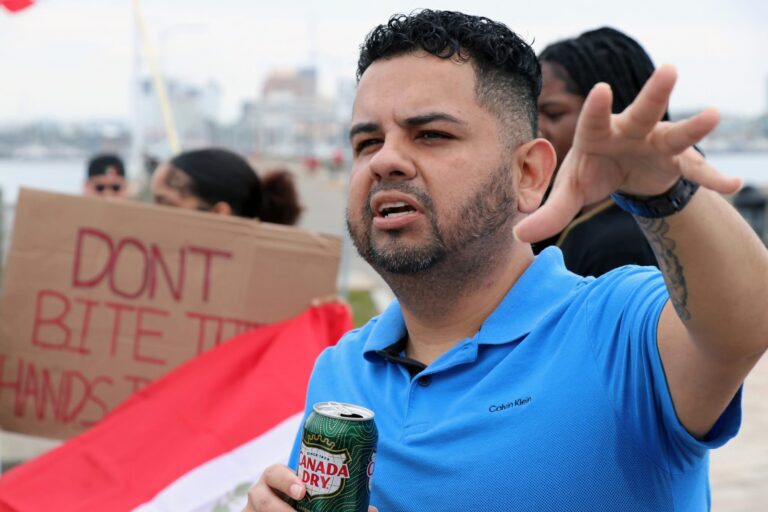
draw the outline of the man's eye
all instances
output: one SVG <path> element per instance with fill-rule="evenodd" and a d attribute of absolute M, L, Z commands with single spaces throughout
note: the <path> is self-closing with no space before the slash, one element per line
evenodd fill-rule
<path fill-rule="evenodd" d="M 453 137 L 447 133 L 441 132 L 431 131 L 427 131 L 420 134 L 421 139 L 429 140 L 436 140 L 449 139 Z"/>
<path fill-rule="evenodd" d="M 374 145 L 378 144 L 381 142 L 379 139 L 375 139 L 371 138 L 372 139 L 365 139 L 356 143 L 355 148 L 355 152 L 359 154 L 367 148 Z"/>

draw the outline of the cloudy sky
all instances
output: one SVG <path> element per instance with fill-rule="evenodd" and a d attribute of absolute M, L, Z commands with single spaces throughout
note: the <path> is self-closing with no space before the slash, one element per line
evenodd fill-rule
<path fill-rule="evenodd" d="M 255 97 L 266 74 L 273 69 L 317 64 L 323 90 L 331 91 L 336 80 L 353 78 L 358 47 L 367 32 L 392 14 L 422 7 L 457 10 L 487 16 L 505 23 L 541 50 L 546 44 L 605 24 L 619 28 L 641 41 L 657 63 L 669 62 L 678 66 L 680 77 L 671 108 L 678 110 L 713 105 L 726 113 L 754 115 L 768 110 L 768 3 L 764 0 L 612 0 L 517 0 L 429 1 L 411 2 L 383 0 L 372 2 L 344 0 L 309 1 L 219 0 L 140 0 L 153 45 L 167 75 L 201 84 L 214 78 L 222 87 L 222 114 L 225 119 L 234 116 L 242 99 Z M 131 0 L 39 0 L 36 6 L 13 16 L 0 9 L 0 123 L 39 119 L 80 120 L 96 118 L 129 118 L 131 110 L 131 82 L 134 71 L 134 38 Z"/>

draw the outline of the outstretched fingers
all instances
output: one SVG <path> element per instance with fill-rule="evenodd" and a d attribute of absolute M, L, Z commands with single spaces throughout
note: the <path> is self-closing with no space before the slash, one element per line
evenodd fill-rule
<path fill-rule="evenodd" d="M 665 129 L 661 134 L 663 149 L 667 154 L 677 154 L 682 152 L 691 146 L 699 142 L 716 127 L 719 121 L 719 113 L 714 109 L 709 108 L 692 117 L 673 123 L 667 124 Z"/>
<path fill-rule="evenodd" d="M 708 134 L 712 132 L 719 122 L 719 114 L 715 109 L 709 108 L 692 117 L 673 123 L 667 124 L 664 130 L 659 131 L 656 145 L 665 153 L 671 155 L 678 155 L 682 174 L 703 186 L 723 194 L 733 194 L 741 187 L 741 179 L 734 177 L 724 176 L 708 163 L 692 146 L 700 141 Z"/>
<path fill-rule="evenodd" d="M 736 177 L 729 177 L 722 174 L 713 167 L 693 148 L 690 148 L 684 153 L 679 156 L 683 161 L 682 167 L 683 175 L 690 180 L 700 184 L 704 187 L 715 191 L 722 194 L 732 194 L 738 191 L 742 184 L 741 180 Z"/>
<path fill-rule="evenodd" d="M 643 138 L 651 131 L 662 118 L 668 107 L 669 102 L 677 77 L 676 69 L 670 65 L 661 65 L 647 81 L 636 98 L 617 118 L 617 125 L 620 131 L 631 138 Z"/>
<path fill-rule="evenodd" d="M 611 128 L 611 108 L 613 95 L 610 86 L 605 83 L 598 83 L 592 89 L 585 100 L 577 122 L 577 128 L 574 137 L 574 145 L 580 145 L 582 142 L 607 138 L 610 134 Z"/>

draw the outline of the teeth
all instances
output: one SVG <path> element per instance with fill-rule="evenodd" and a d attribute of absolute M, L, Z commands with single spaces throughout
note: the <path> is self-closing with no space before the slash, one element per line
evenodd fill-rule
<path fill-rule="evenodd" d="M 385 218 L 391 218 L 403 216 L 414 212 L 415 209 L 408 203 L 401 201 L 392 201 L 394 202 L 382 203 L 378 209 L 378 213 Z"/>
<path fill-rule="evenodd" d="M 380 206 L 379 210 L 380 212 L 386 209 L 391 208 L 396 208 L 403 207 L 407 206 L 407 203 L 403 202 L 396 202 L 392 203 L 385 203 Z"/>

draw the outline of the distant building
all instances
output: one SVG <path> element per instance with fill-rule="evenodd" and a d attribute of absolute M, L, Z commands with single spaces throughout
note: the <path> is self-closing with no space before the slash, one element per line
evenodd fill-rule
<path fill-rule="evenodd" d="M 351 106 L 340 109 L 338 101 L 320 97 L 317 92 L 317 73 L 313 67 L 294 70 L 282 70 L 271 73 L 264 82 L 260 100 L 244 103 L 235 141 L 240 152 L 283 158 L 309 158 L 330 159 L 341 147 L 345 138 L 343 134 L 348 118 L 340 117 L 340 111 L 346 114 Z"/>
<path fill-rule="evenodd" d="M 43 159 L 83 159 L 94 153 L 103 152 L 126 153 L 130 147 L 131 139 L 130 130 L 126 123 L 118 120 L 95 120 L 87 122 L 66 123 L 47 121 L 39 121 L 10 126 L 0 127 L 0 158 Z"/>
<path fill-rule="evenodd" d="M 336 97 L 336 117 L 339 121 L 341 125 L 340 141 L 340 148 L 343 153 L 346 162 L 350 162 L 352 154 L 351 146 L 348 135 L 351 125 L 352 111 L 357 90 L 357 82 L 352 79 L 344 79 L 337 82 Z"/>
<path fill-rule="evenodd" d="M 765 101 L 765 105 L 764 116 L 762 117 L 768 117 L 768 75 L 766 75 L 765 80 L 765 94 L 766 92 Z"/>
<path fill-rule="evenodd" d="M 219 113 L 221 92 L 219 85 L 211 80 L 203 87 L 175 80 L 171 80 L 166 83 L 168 98 L 180 143 L 185 149 L 209 145 L 213 139 Z M 166 130 L 158 97 L 151 79 L 146 79 L 142 81 L 138 108 L 144 138 L 145 152 L 165 158 L 169 156 L 170 148 L 168 147 Z"/>
<path fill-rule="evenodd" d="M 262 97 L 279 96 L 283 96 L 287 95 L 291 97 L 306 98 L 312 98 L 317 96 L 317 71 L 313 68 L 302 68 L 297 70 L 291 70 L 273 71 L 265 80 L 262 90 Z"/>

